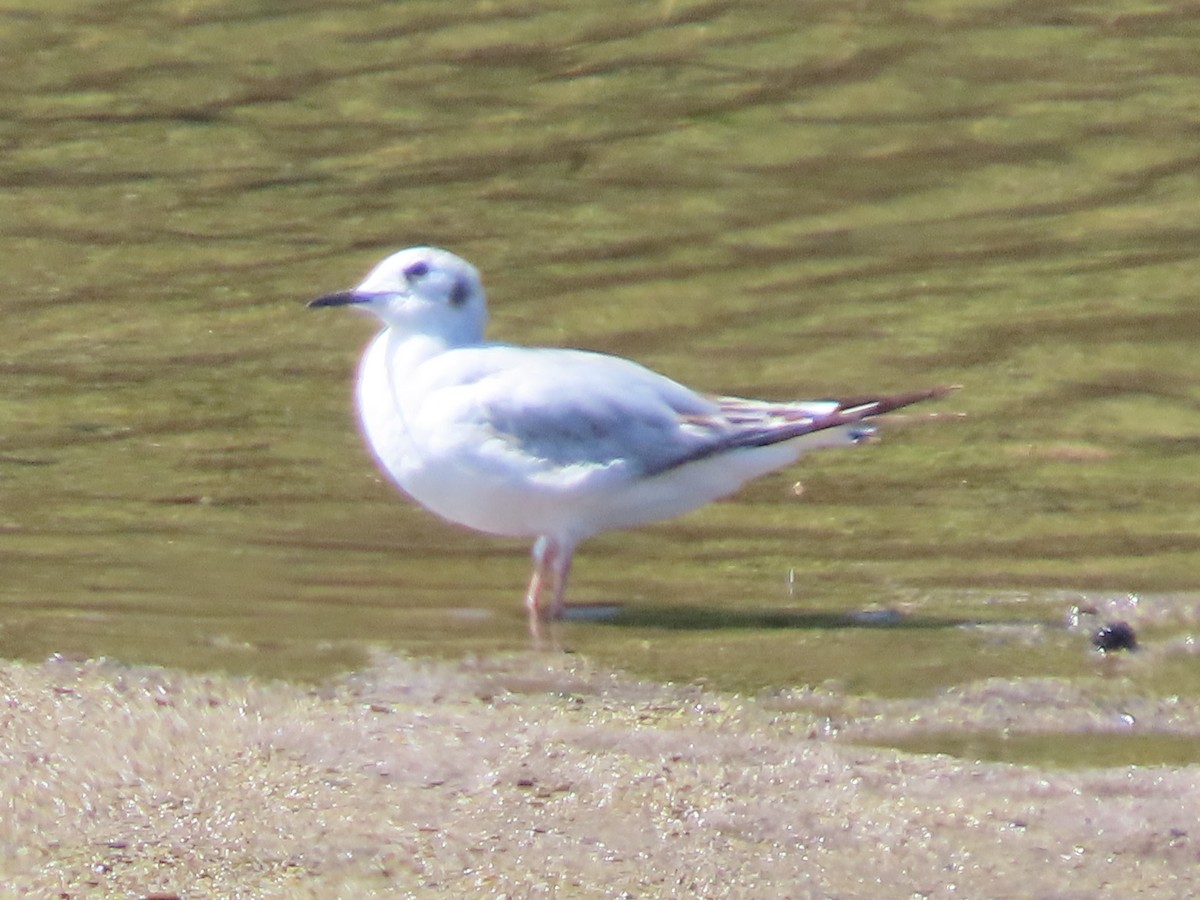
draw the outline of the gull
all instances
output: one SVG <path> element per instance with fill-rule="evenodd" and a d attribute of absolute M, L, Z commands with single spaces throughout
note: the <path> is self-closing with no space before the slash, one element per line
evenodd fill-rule
<path fill-rule="evenodd" d="M 630 527 L 681 514 L 734 492 L 746 481 L 787 465 L 809 449 L 860 444 L 875 431 L 864 420 L 919 401 L 939 397 L 954 389 L 947 387 L 859 399 L 775 402 L 702 394 L 627 359 L 584 350 L 525 347 L 485 340 L 486 299 L 478 269 L 447 250 L 415 246 L 389 255 L 355 288 L 318 297 L 308 307 L 354 307 L 371 312 L 385 325 L 366 348 L 357 374 L 356 399 L 362 431 L 379 465 L 403 492 L 443 519 L 488 534 L 532 538 L 534 567 L 525 600 L 531 636 L 538 642 L 545 622 L 560 618 L 573 553 L 580 541 L 600 532 Z"/>

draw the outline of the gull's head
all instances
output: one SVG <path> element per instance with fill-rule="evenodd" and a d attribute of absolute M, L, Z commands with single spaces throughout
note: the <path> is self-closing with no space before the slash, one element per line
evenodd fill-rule
<path fill-rule="evenodd" d="M 430 247 L 414 247 L 394 253 L 377 265 L 357 287 L 317 298 L 309 302 L 309 307 L 352 306 L 372 312 L 387 325 L 403 334 L 419 334 L 442 338 L 452 345 L 474 343 L 482 339 L 487 317 L 485 296 L 478 271 L 470 263 L 447 251 Z"/>

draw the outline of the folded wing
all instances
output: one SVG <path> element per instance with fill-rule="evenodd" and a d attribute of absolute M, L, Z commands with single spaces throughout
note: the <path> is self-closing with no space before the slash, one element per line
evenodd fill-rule
<path fill-rule="evenodd" d="M 714 455 L 791 440 L 819 431 L 854 424 L 901 407 L 948 392 L 943 388 L 847 401 L 803 401 L 783 403 L 704 396 L 628 360 L 583 351 L 526 349 L 496 346 L 465 351 L 496 356 L 476 369 L 477 375 L 462 396 L 463 406 L 452 413 L 475 432 L 467 439 L 505 456 L 510 465 L 516 457 L 527 476 L 580 478 L 602 470 L 608 478 L 647 478 Z M 441 402 L 453 402 L 454 391 L 446 391 Z"/>

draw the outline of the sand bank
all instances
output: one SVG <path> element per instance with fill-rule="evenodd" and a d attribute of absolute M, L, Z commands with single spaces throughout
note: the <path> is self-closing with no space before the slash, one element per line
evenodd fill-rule
<path fill-rule="evenodd" d="M 711 693 L 697 688 L 646 684 L 592 668 L 571 656 L 534 656 L 454 664 L 382 658 L 366 671 L 319 688 L 93 662 L 4 663 L 0 668 L 0 880 L 11 897 L 387 897 L 419 890 L 426 896 L 1091 896 L 1107 891 L 1183 897 L 1200 891 L 1200 767 L 1134 767 L 1064 772 L 846 745 L 816 703 Z"/>

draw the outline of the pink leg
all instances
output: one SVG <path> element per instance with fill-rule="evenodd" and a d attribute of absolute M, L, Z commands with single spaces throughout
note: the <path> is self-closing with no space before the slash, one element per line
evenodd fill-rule
<path fill-rule="evenodd" d="M 543 536 L 538 538 L 533 548 L 534 569 L 527 593 L 526 602 L 531 636 L 537 641 L 542 635 L 542 623 L 562 618 L 563 598 L 573 555 L 573 546 L 562 544 L 552 538 Z"/>

